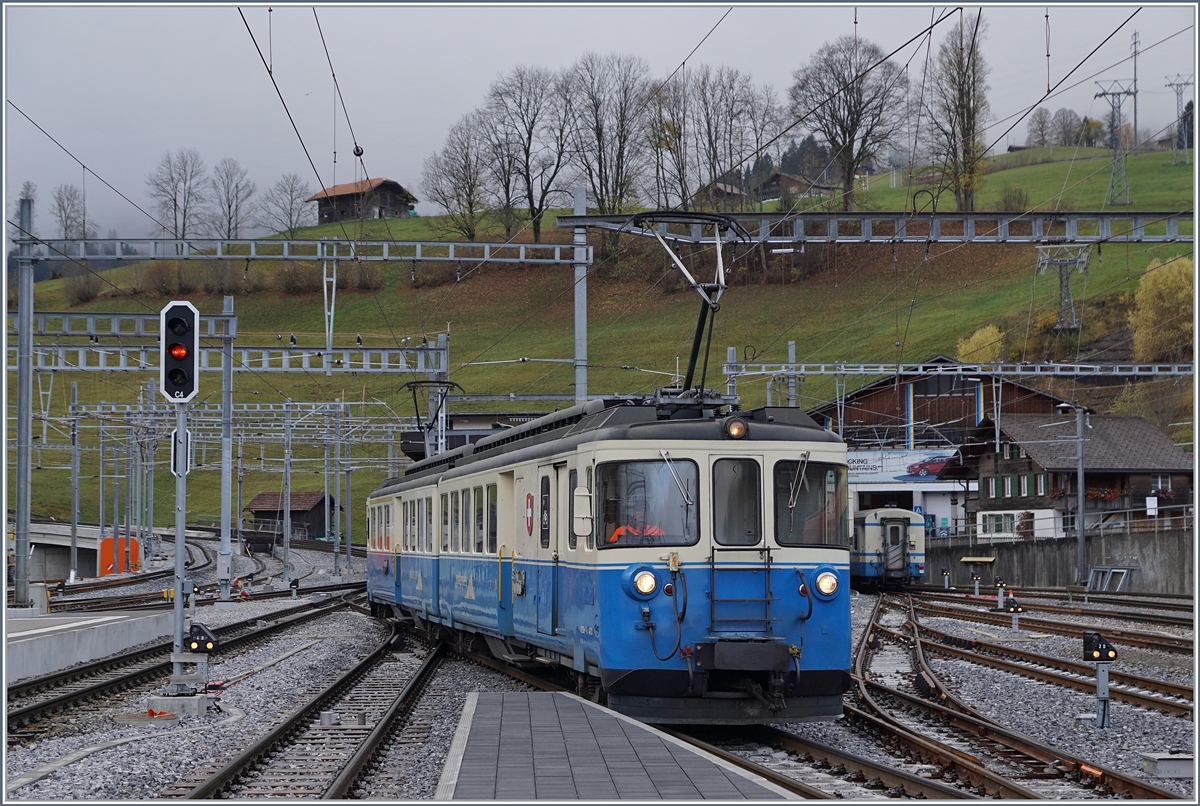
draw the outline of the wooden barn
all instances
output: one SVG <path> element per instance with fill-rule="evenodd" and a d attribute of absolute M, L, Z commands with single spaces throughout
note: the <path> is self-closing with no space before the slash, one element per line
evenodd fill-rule
<path fill-rule="evenodd" d="M 299 539 L 310 539 L 327 536 L 325 525 L 325 493 L 320 491 L 308 492 L 292 492 L 290 496 L 290 516 L 292 537 Z M 260 532 L 281 533 L 283 526 L 283 495 L 276 492 L 260 492 L 243 508 L 252 514 L 246 528 Z M 337 503 L 330 495 L 329 502 L 331 518 Z"/>
<path fill-rule="evenodd" d="M 341 220 L 367 218 L 399 218 L 408 216 L 417 198 L 397 182 L 383 178 L 336 185 L 322 190 L 305 200 L 318 202 L 318 223 L 327 223 Z"/>

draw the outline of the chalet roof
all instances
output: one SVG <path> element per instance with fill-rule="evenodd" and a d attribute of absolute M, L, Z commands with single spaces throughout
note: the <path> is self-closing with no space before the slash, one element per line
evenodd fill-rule
<path fill-rule="evenodd" d="M 408 193 L 398 182 L 386 178 L 364 179 L 356 182 L 340 184 L 324 189 L 305 200 L 314 201 L 342 196 L 363 194 L 376 189 L 387 182 L 397 186 L 403 192 Z"/>
<path fill-rule="evenodd" d="M 1148 472 L 1193 471 L 1193 458 L 1144 418 L 1092 414 L 1087 417 L 1091 427 L 1084 429 L 1084 471 Z M 1050 472 L 1073 472 L 1077 469 L 1075 416 L 1007 415 L 1000 418 L 1000 431 L 1022 447 L 1034 462 Z M 974 433 L 980 443 L 963 446 L 963 452 L 977 455 L 990 449 L 986 441 L 994 432 L 994 423 L 986 417 Z"/>
<path fill-rule="evenodd" d="M 856 398 L 874 392 L 876 389 L 894 384 L 896 380 L 894 375 L 882 378 L 846 394 L 846 402 L 852 401 Z M 1044 391 L 1018 382 L 1011 378 L 1001 378 L 1007 383 L 1027 391 L 1031 394 L 1047 398 L 1055 403 L 1068 402 L 1063 399 Z M 926 365 L 935 364 L 953 365 L 963 363 L 942 354 L 939 354 L 919 363 Z M 827 410 L 837 405 L 837 401 L 828 401 L 812 408 L 807 411 L 810 416 L 818 417 L 819 413 Z M 989 372 L 974 372 L 971 376 L 986 377 L 993 377 Z M 906 380 L 914 380 L 925 377 L 931 377 L 931 374 L 922 376 L 909 376 Z"/>
<path fill-rule="evenodd" d="M 283 493 L 272 492 L 260 492 L 243 508 L 252 512 L 282 512 Z M 311 492 L 291 492 L 290 497 L 290 512 L 308 512 L 322 503 L 325 493 L 320 491 Z"/>

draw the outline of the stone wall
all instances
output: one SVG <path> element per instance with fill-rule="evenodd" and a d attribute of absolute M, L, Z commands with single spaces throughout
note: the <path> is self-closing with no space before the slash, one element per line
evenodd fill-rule
<path fill-rule="evenodd" d="M 983 569 L 982 588 L 991 586 L 994 576 L 999 576 L 1011 586 L 1060 587 L 1073 584 L 1078 556 L 1078 543 L 1072 539 L 1041 539 L 989 545 L 955 540 L 948 545 L 942 540 L 926 549 L 927 584 L 942 585 L 941 568 L 951 571 L 950 581 L 953 586 L 971 586 L 971 567 L 961 561 L 963 557 L 996 557 L 995 562 Z M 1088 567 L 1129 567 L 1134 568 L 1124 588 L 1136 592 L 1193 594 L 1194 531 L 1173 530 L 1090 536 L 1086 541 Z"/>

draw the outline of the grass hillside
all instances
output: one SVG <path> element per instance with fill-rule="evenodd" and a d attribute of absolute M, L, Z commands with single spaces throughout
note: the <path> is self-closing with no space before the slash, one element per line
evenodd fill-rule
<path fill-rule="evenodd" d="M 1088 276 L 1075 278 L 1072 288 L 1085 326 L 1079 338 L 1055 338 L 1053 331 L 1059 296 L 1058 277 L 1036 275 L 1033 247 L 932 245 L 928 252 L 921 246 L 810 247 L 807 254 L 764 257 L 757 252 L 737 257 L 713 330 L 707 386 L 724 386 L 720 367 L 730 346 L 745 361 L 785 362 L 788 341 L 795 341 L 798 361 L 898 362 L 923 360 L 940 353 L 955 355 L 957 342 L 988 324 L 1003 331 L 1002 358 L 1035 361 L 1086 357 L 1090 344 L 1127 345 L 1125 318 L 1139 278 L 1150 260 L 1192 254 L 1191 244 L 1111 246 L 1093 257 Z M 402 338 L 450 332 L 451 379 L 473 394 L 572 394 L 573 371 L 569 363 L 485 363 L 523 358 L 564 359 L 573 355 L 573 281 L 570 267 L 484 267 L 455 282 L 453 268 L 420 266 L 418 287 L 412 286 L 408 264 L 383 267 L 378 290 L 342 289 L 336 296 L 335 344 L 350 345 L 360 333 L 366 346 L 396 346 Z M 598 259 L 588 278 L 589 392 L 647 392 L 670 381 L 666 374 L 685 367 L 700 302 L 654 242 L 625 237 L 612 257 Z M 260 290 L 234 296 L 241 346 L 271 346 L 295 334 L 299 346 L 324 346 L 322 291 L 289 295 L 276 289 L 273 276 L 282 267 L 257 262 L 248 269 Z M 412 398 L 400 385 L 416 376 L 259 375 L 235 374 L 235 402 L 381 401 L 401 415 L 413 414 Z M 161 296 L 144 289 L 144 266 L 108 271 L 102 295 L 78 311 L 156 313 L 169 297 L 186 296 L 204 313 L 221 312 L 221 294 L 199 291 Z M 135 402 L 150 374 L 59 374 L 49 395 L 51 417 L 65 414 L 72 382 L 78 384 L 80 402 Z M 1172 170 L 1169 154 L 1131 157 L 1128 171 L 1135 201 L 1146 176 L 1163 174 L 1152 209 L 1191 209 L 1191 170 Z M 34 512 L 62 519 L 71 517 L 66 453 L 46 450 L 34 475 Z M 429 240 L 439 236 L 436 218 L 368 222 L 312 228 L 300 236 Z M 1098 163 L 1024 165 L 990 175 L 988 181 L 1027 182 L 1031 188 L 1060 188 L 1067 173 L 1079 178 Z M 219 465 L 189 475 L 189 513 L 214 516 L 219 508 Z M 281 488 L 280 474 L 254 470 L 260 448 L 249 435 L 243 497 Z M 315 449 L 298 448 L 292 490 L 320 490 L 323 482 Z M 363 537 L 362 501 L 383 476 L 383 470 L 363 469 L 353 473 L 353 534 Z M 97 461 L 93 450 L 84 453 L 83 520 L 96 520 Z M 36 310 L 66 310 L 65 280 L 50 280 L 35 287 Z M 173 478 L 164 470 L 156 475 L 157 523 L 172 524 Z M 832 376 L 811 376 L 802 385 L 802 406 L 809 407 L 834 397 Z M 765 403 L 767 378 L 747 376 L 737 383 L 745 407 Z M 709 250 L 685 256 L 700 279 L 710 279 L 715 263 Z M 356 446 L 351 457 L 356 464 L 387 455 L 384 445 Z M 219 402 L 219 374 L 204 374 L 200 399 Z M 476 404 L 475 410 L 550 409 L 554 404 Z M 566 241 L 570 232 L 543 228 L 547 240 Z M 84 445 L 95 448 L 95 422 L 85 428 Z M 62 445 L 67 439 L 51 427 L 47 441 Z M 9 389 L 16 393 L 16 372 L 9 372 Z M 266 456 L 278 456 L 279 447 L 267 445 Z M 850 379 L 851 388 L 875 379 Z"/>

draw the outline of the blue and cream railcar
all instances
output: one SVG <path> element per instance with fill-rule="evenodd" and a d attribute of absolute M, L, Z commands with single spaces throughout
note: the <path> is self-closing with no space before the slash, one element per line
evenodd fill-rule
<path fill-rule="evenodd" d="M 925 577 L 925 522 L 922 515 L 912 511 L 893 508 L 885 508 L 857 512 L 854 517 L 854 531 L 850 557 L 850 574 L 855 584 L 866 586 L 900 586 L 923 581 Z"/>
<path fill-rule="evenodd" d="M 383 482 L 368 499 L 372 532 L 368 589 L 375 611 L 410 619 L 430 631 L 454 630 L 483 638 L 493 654 L 509 662 L 558 665 L 573 673 L 580 690 L 606 697 L 609 707 L 647 721 L 670 723 L 741 723 L 834 718 L 842 713 L 842 695 L 850 685 L 849 527 L 845 444 L 796 409 L 767 408 L 727 415 L 697 407 L 687 419 L 669 419 L 655 406 L 596 400 L 567 409 L 412 465 L 404 477 Z"/>

